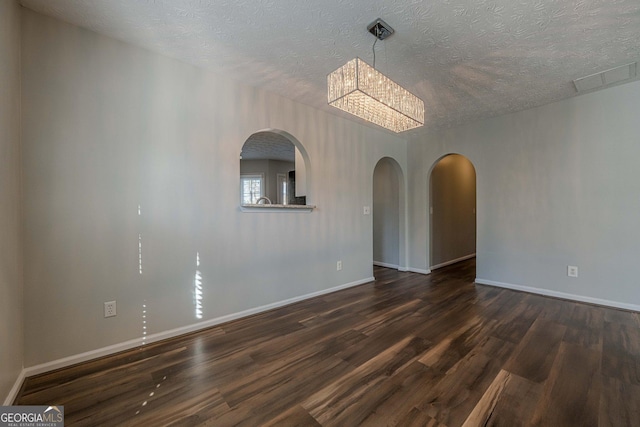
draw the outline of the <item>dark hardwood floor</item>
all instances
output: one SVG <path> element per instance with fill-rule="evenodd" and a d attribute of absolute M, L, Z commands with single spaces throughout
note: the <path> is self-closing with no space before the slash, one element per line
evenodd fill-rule
<path fill-rule="evenodd" d="M 15 403 L 65 405 L 66 425 L 104 426 L 109 425 L 195 425 L 404 426 L 640 426 L 640 314 L 474 284 L 475 259 L 437 270 L 428 276 L 375 267 L 376 281 L 177 338 L 28 379 Z"/>

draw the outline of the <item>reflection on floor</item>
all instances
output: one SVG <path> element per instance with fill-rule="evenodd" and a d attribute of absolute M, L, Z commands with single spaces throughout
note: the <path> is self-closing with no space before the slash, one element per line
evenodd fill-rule
<path fill-rule="evenodd" d="M 640 418 L 640 314 L 473 284 L 476 260 L 470 260 L 423 275 L 375 267 L 376 281 L 174 339 L 29 379 L 16 403 L 29 404 L 65 405 L 67 425 L 275 425 L 373 426 L 400 425 L 458 426 L 462 425 L 625 426 L 637 425 Z"/>

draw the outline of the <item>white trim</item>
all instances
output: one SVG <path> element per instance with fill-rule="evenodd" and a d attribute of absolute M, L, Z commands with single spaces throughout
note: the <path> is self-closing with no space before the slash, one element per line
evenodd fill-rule
<path fill-rule="evenodd" d="M 377 261 L 373 261 L 373 265 L 382 267 L 396 269 L 396 270 L 400 270 L 400 268 L 398 265 L 394 264 L 386 263 Z"/>
<path fill-rule="evenodd" d="M 426 275 L 431 274 L 431 270 L 427 269 L 423 269 L 411 268 L 411 267 L 407 269 L 407 271 L 417 273 Z"/>
<path fill-rule="evenodd" d="M 473 258 L 477 255 L 474 253 L 459 258 L 444 262 L 430 267 L 432 271 L 443 267 Z"/>
<path fill-rule="evenodd" d="M 146 336 L 145 343 L 147 344 L 182 335 L 214 326 L 234 320 L 288 305 L 311 298 L 323 295 L 374 281 L 374 277 L 367 278 L 337 286 L 327 289 L 284 300 L 220 317 L 197 323 Z M 63 358 L 29 367 L 24 369 L 22 374 L 22 378 L 39 374 L 72 365 L 123 351 L 141 346 L 142 342 L 142 338 L 137 338 L 120 343 Z"/>
<path fill-rule="evenodd" d="M 25 369 L 22 369 L 9 393 L 5 399 L 3 405 L 8 406 L 12 405 L 18 394 L 26 377 L 26 373 Z"/>
<path fill-rule="evenodd" d="M 631 304 L 602 299 L 550 290 L 546 289 L 500 282 L 480 278 L 476 278 L 475 283 L 520 291 L 552 297 L 586 303 L 633 311 L 640 312 L 640 305 Z"/>
<path fill-rule="evenodd" d="M 377 261 L 373 261 L 373 265 L 388 268 L 395 269 L 399 271 L 400 272 L 406 272 L 410 271 L 410 269 L 406 267 L 402 267 L 399 265 L 381 262 Z"/>

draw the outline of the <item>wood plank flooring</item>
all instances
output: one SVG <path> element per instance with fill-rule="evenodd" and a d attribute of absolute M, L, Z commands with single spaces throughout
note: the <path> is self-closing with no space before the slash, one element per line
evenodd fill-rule
<path fill-rule="evenodd" d="M 149 425 L 276 426 L 580 426 L 640 426 L 640 314 L 474 284 L 475 259 L 438 270 L 427 276 L 375 267 L 376 282 L 330 294 L 195 333 L 28 379 L 15 403 L 64 405 L 67 426 Z"/>

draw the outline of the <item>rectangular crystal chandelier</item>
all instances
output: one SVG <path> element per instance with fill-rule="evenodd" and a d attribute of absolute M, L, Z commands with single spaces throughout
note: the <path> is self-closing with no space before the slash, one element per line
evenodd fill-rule
<path fill-rule="evenodd" d="M 370 122 L 386 128 L 395 132 L 401 132 L 424 125 L 424 105 L 423 101 L 369 65 L 359 58 L 355 58 L 328 75 L 328 103 L 333 106 Z"/>

